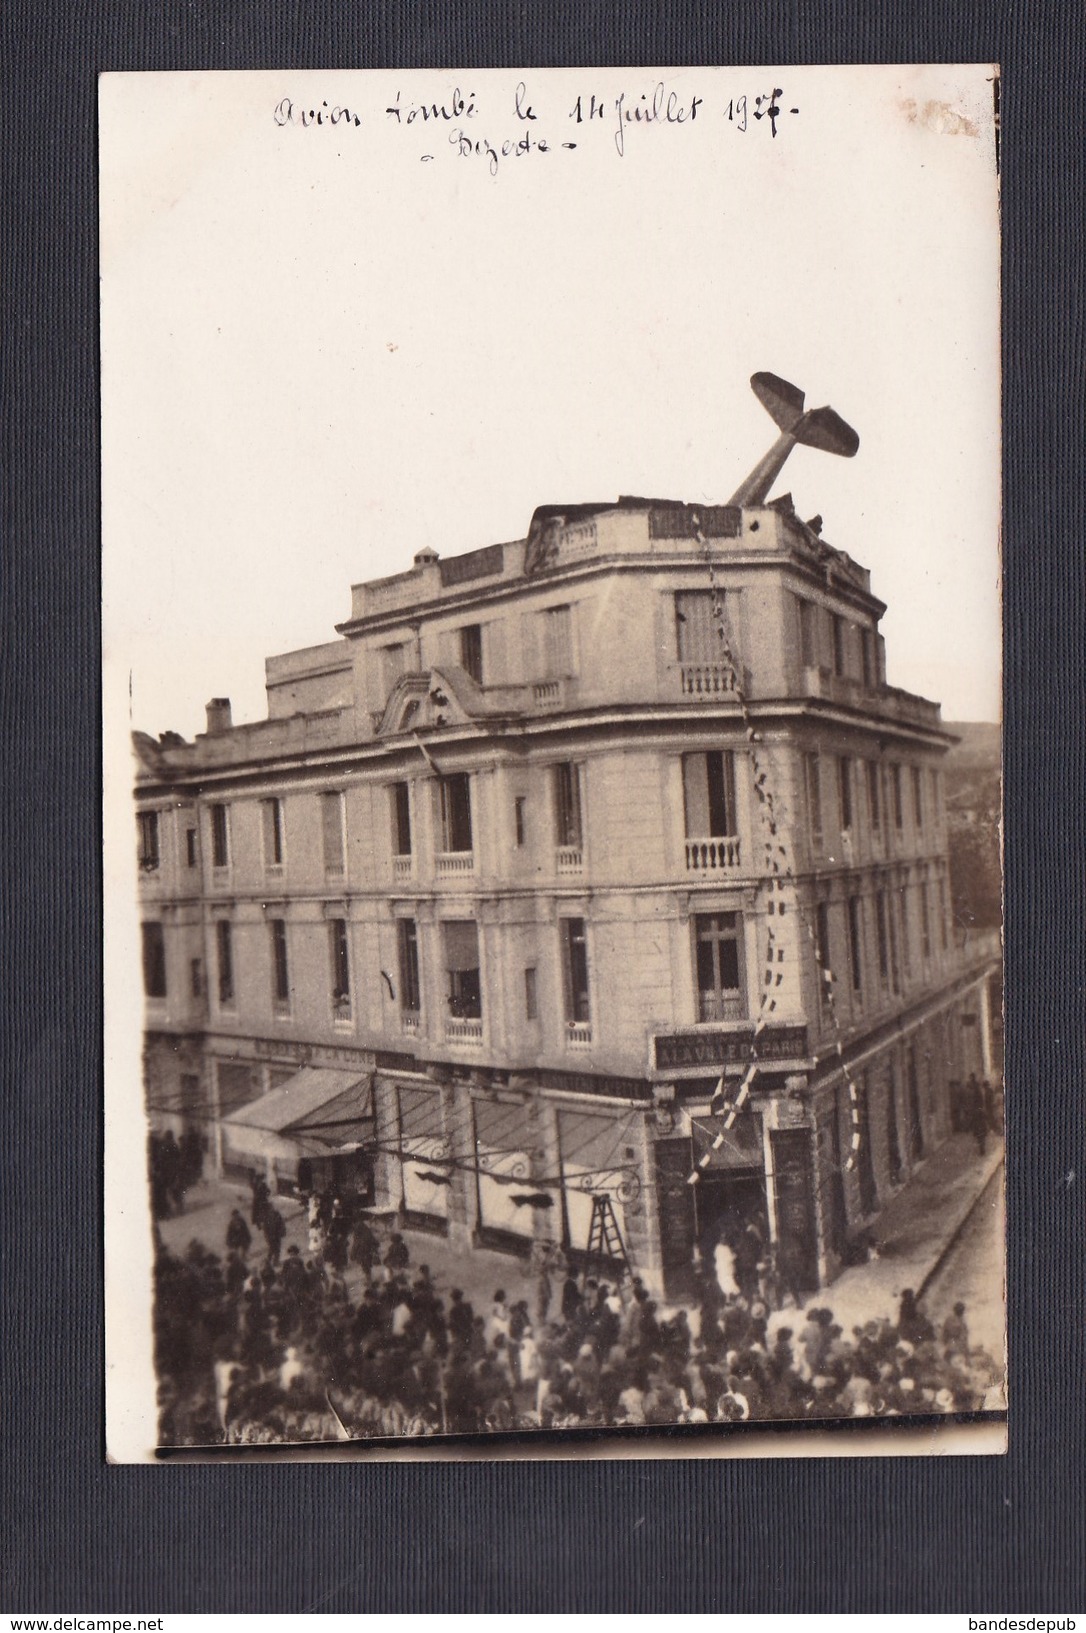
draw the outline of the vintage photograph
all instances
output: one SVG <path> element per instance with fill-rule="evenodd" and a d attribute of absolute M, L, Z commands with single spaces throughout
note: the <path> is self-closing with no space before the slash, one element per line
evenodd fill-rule
<path fill-rule="evenodd" d="M 998 130 L 995 68 L 982 66 L 106 76 L 101 81 L 108 1443 L 118 1459 L 190 1449 L 419 1444 L 630 1444 L 665 1430 L 728 1455 L 745 1434 L 785 1424 L 808 1435 L 915 1421 L 929 1436 L 1005 1422 L 1000 760 Z"/>

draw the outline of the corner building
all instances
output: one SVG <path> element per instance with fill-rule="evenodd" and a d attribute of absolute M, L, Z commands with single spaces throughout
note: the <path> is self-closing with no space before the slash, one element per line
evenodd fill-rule
<path fill-rule="evenodd" d="M 265 1171 L 281 1192 L 331 1182 L 415 1229 L 524 1254 L 537 1236 L 627 1259 L 649 1286 L 673 1298 L 688 1290 L 694 1257 L 760 1215 L 807 1289 L 830 1281 L 883 1206 L 950 1131 L 951 1084 L 991 1068 L 988 990 L 999 947 L 962 943 L 951 924 L 941 760 L 949 744 L 937 705 L 886 685 L 879 603 L 864 570 L 799 520 L 788 500 L 704 508 L 644 499 L 536 510 L 527 538 L 447 559 L 424 547 L 408 572 L 358 585 L 335 642 L 267 660 L 268 719 L 234 727 L 226 699 L 210 703 L 205 735 L 136 737 L 148 1097 L 153 1124 L 201 1127 L 218 1172 Z M 743 1081 L 754 1056 L 758 1067 L 732 1120 L 722 1117 Z"/>

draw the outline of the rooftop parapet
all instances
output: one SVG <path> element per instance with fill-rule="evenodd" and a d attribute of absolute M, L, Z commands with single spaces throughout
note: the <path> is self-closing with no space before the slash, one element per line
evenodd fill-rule
<path fill-rule="evenodd" d="M 804 524 L 796 515 L 788 494 L 770 504 L 751 507 L 689 504 L 681 501 L 628 497 L 606 503 L 538 506 L 525 539 L 493 545 L 442 560 L 429 548 L 420 551 L 411 570 L 353 585 L 351 618 L 336 628 L 344 634 L 363 621 L 433 604 L 465 590 L 486 589 L 506 582 L 534 580 L 585 564 L 595 558 L 680 556 L 709 549 L 755 557 L 789 553 L 842 587 L 870 595 L 870 574 L 849 557 L 825 543 L 819 536 L 820 518 Z"/>

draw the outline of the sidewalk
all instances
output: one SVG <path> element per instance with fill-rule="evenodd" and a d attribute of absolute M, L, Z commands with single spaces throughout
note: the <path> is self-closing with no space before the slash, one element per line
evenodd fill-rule
<path fill-rule="evenodd" d="M 805 1299 L 804 1308 L 816 1305 L 830 1308 L 847 1337 L 856 1325 L 884 1316 L 896 1321 L 901 1294 L 908 1287 L 921 1296 L 993 1176 L 1003 1164 L 1003 1139 L 990 1138 L 985 1156 L 978 1156 L 972 1135 L 953 1135 L 926 1159 L 916 1176 L 884 1208 L 873 1231 L 880 1258 L 844 1271 L 831 1285 Z M 772 1315 L 770 1331 L 782 1325 L 795 1326 L 799 1313 L 791 1306 Z"/>

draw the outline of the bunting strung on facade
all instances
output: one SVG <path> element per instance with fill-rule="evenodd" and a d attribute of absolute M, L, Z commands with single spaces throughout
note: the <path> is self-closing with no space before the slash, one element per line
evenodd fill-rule
<path fill-rule="evenodd" d="M 784 982 L 787 934 L 777 928 L 791 906 L 794 917 L 802 917 L 814 952 L 834 1034 L 836 1051 L 849 1092 L 851 1133 L 846 1169 L 853 1170 L 861 1143 L 860 1109 L 857 1088 L 843 1055 L 843 1038 L 834 1000 L 832 971 L 825 965 L 810 914 L 799 915 L 794 872 L 781 836 L 776 798 L 771 783 L 767 756 L 758 753 L 762 738 L 749 709 L 739 665 L 728 631 L 722 595 L 717 584 L 711 551 L 696 512 L 693 518 L 695 539 L 706 554 L 713 620 L 725 660 L 727 685 L 739 705 L 761 826 L 765 869 L 761 884 L 769 893 L 767 908 L 768 923 L 763 978 L 748 1064 L 734 1097 L 729 1098 L 723 1071 L 710 1098 L 710 1116 L 724 1118 L 722 1127 L 687 1178 L 690 1185 L 696 1185 L 746 1103 L 759 1069 L 759 1041 L 777 1006 L 777 995 Z"/>

